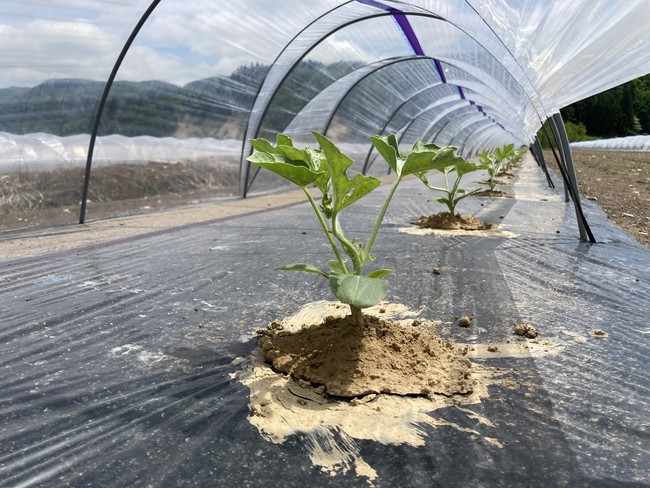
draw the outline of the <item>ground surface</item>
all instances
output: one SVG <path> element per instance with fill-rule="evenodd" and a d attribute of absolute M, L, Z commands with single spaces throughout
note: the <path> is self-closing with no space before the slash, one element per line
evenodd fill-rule
<path fill-rule="evenodd" d="M 595 201 L 604 209 L 608 217 L 643 244 L 650 247 L 650 152 L 632 152 L 586 151 L 572 151 L 581 194 L 585 197 Z M 553 154 L 548 151 L 545 155 L 547 163 L 551 169 L 557 168 Z"/>
<path fill-rule="evenodd" d="M 97 168 L 93 172 L 86 221 L 108 218 L 157 213 L 164 209 L 202 202 L 217 197 L 232 197 L 238 193 L 237 183 L 238 171 L 234 168 L 203 164 L 172 164 L 153 163 L 146 165 L 119 165 Z M 650 153 L 591 151 L 573 151 L 581 193 L 599 204 L 616 223 L 646 246 L 650 246 Z M 56 173 L 25 172 L 0 175 L 0 234 L 15 231 L 32 230 L 77 223 L 79 215 L 79 203 L 83 178 L 83 169 L 66 169 Z M 547 163 L 552 170 L 557 168 L 551 151 L 546 153 Z"/>

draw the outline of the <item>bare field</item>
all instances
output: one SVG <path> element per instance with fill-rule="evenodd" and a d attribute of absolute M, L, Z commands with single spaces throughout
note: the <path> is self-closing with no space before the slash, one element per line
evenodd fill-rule
<path fill-rule="evenodd" d="M 641 243 L 650 247 L 650 152 L 625 152 L 573 150 L 573 156 L 580 189 L 582 196 L 598 203 L 612 220 Z M 545 156 L 548 165 L 553 169 L 557 168 L 552 152 L 546 151 Z"/>
<path fill-rule="evenodd" d="M 239 165 L 201 161 L 183 163 L 161 162 L 150 162 L 146 164 L 117 164 L 93 168 L 91 176 L 87 207 L 87 215 L 92 219 L 140 214 L 190 203 L 202 199 L 237 195 L 239 186 Z M 85 168 L 66 168 L 53 171 L 21 171 L 0 175 L 0 232 L 21 229 L 31 229 L 76 223 L 78 220 Z"/>

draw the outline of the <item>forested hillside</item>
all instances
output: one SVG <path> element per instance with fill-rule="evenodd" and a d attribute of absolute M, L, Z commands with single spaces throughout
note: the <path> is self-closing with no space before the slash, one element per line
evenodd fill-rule
<path fill-rule="evenodd" d="M 182 87 L 159 81 L 130 82 L 118 80 L 114 83 L 107 101 L 99 130 L 99 135 L 118 134 L 132 137 L 141 135 L 195 137 L 242 137 L 247 115 L 251 108 L 258 89 L 268 69 L 266 65 L 257 64 L 238 67 L 230 76 L 208 78 L 192 82 Z M 74 79 L 48 80 L 34 88 L 12 88 L 0 89 L 0 131 L 16 134 L 44 132 L 62 136 L 91 132 L 95 112 L 104 87 L 104 82 Z M 283 109 L 271 109 L 265 118 L 267 126 L 285 128 L 295 113 L 315 95 L 339 77 L 354 69 L 354 65 L 349 63 L 324 64 L 306 60 L 298 66 L 276 95 L 277 106 Z"/>
<path fill-rule="evenodd" d="M 240 67 L 228 76 L 208 78 L 192 82 L 182 87 L 159 81 L 130 82 L 118 81 L 114 83 L 100 125 L 99 135 L 118 134 L 132 137 L 142 135 L 158 136 L 239 138 L 243 136 L 249 112 L 258 89 L 268 69 L 266 65 L 256 64 Z M 104 82 L 74 79 L 50 80 L 32 88 L 0 88 L 0 132 L 19 134 L 42 132 L 63 136 L 90 132 L 98 102 L 104 87 Z M 636 80 L 576 103 L 561 110 L 572 140 L 581 140 L 590 136 L 603 138 L 650 133 L 650 74 Z M 271 130 L 282 130 L 308 101 L 336 79 L 354 69 L 354 63 L 341 63 L 325 64 L 306 60 L 287 78 L 265 118 L 265 126 Z"/>

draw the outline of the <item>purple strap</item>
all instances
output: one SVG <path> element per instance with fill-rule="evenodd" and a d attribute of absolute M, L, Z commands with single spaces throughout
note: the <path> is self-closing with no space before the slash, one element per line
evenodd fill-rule
<path fill-rule="evenodd" d="M 392 14 L 394 19 L 402 31 L 415 54 L 421 56 L 426 56 L 417 37 L 406 15 L 403 11 L 387 5 L 375 0 L 356 0 L 360 3 L 384 10 Z M 442 82 L 447 83 L 446 77 L 440 61 L 434 58 L 434 64 Z"/>
<path fill-rule="evenodd" d="M 421 56 L 426 56 L 417 37 L 409 21 L 407 16 L 403 11 L 380 2 L 376 0 L 357 0 L 357 2 L 376 8 L 384 10 L 391 13 L 395 21 L 402 31 L 415 54 Z M 448 84 L 441 61 L 434 58 L 433 62 L 437 72 L 443 84 Z M 471 105 L 476 106 L 477 110 L 485 116 L 487 116 L 482 106 L 478 105 L 474 101 L 468 100 Z M 462 86 L 456 86 L 461 100 L 467 100 Z M 502 125 L 493 120 L 499 127 L 505 129 Z"/>

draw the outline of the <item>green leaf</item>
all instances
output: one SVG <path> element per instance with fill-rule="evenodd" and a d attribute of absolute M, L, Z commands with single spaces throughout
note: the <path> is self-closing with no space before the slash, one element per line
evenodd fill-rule
<path fill-rule="evenodd" d="M 454 165 L 454 168 L 458 175 L 462 177 L 464 175 L 471 172 L 479 170 L 479 166 L 473 163 L 463 159 Z"/>
<path fill-rule="evenodd" d="M 248 161 L 275 173 L 289 181 L 301 187 L 305 187 L 319 178 L 321 173 L 312 171 L 311 169 L 286 162 L 278 161 L 269 153 L 256 152 L 247 158 Z"/>
<path fill-rule="evenodd" d="M 247 158 L 248 161 L 275 173 L 293 183 L 301 187 L 305 187 L 319 179 L 324 170 L 320 170 L 319 168 L 311 167 L 312 160 L 309 153 L 305 150 L 300 150 L 295 148 L 291 145 L 283 145 L 275 147 L 268 141 L 264 139 L 251 139 L 251 144 L 255 151 L 252 155 Z M 279 140 L 287 140 L 291 142 L 287 136 L 278 137 Z"/>
<path fill-rule="evenodd" d="M 276 145 L 279 146 L 283 145 L 286 146 L 293 146 L 293 142 L 291 138 L 283 134 L 279 133 L 278 133 L 276 137 Z"/>
<path fill-rule="evenodd" d="M 250 139 L 250 143 L 252 147 L 256 150 L 261 152 L 265 152 L 274 153 L 276 149 L 268 140 L 262 138 L 258 139 Z"/>
<path fill-rule="evenodd" d="M 395 271 L 390 269 L 379 269 L 381 270 L 376 270 L 372 272 L 367 275 L 368 278 L 374 278 L 376 279 L 384 277 L 395 273 Z"/>
<path fill-rule="evenodd" d="M 278 268 L 278 270 L 297 271 L 307 272 L 314 273 L 318 274 L 326 278 L 330 278 L 330 275 L 326 274 L 316 267 L 312 265 L 303 263 L 294 263 Z"/>
<path fill-rule="evenodd" d="M 341 265 L 338 260 L 329 260 L 328 262 L 328 266 L 332 273 L 337 274 L 347 274 L 347 270 L 344 269 Z"/>
<path fill-rule="evenodd" d="M 385 137 L 383 136 L 371 136 L 370 139 L 377 150 L 387 162 L 396 174 L 398 174 L 398 160 L 401 159 L 397 142 L 395 135 L 393 134 Z"/>
<path fill-rule="evenodd" d="M 403 175 L 416 174 L 432 170 L 437 170 L 443 172 L 447 166 L 453 166 L 466 160 L 455 153 L 456 147 L 447 147 L 437 148 L 437 146 L 430 144 L 423 144 L 417 141 L 414 145 L 413 150 L 406 159 L 401 170 L 398 174 Z"/>
<path fill-rule="evenodd" d="M 377 304 L 385 297 L 388 286 L 388 281 L 382 279 L 372 278 L 356 275 L 336 274 L 332 274 L 329 278 L 330 287 L 335 296 L 344 303 L 350 304 L 360 308 L 367 308 Z"/>
<path fill-rule="evenodd" d="M 320 176 L 314 182 L 315 186 L 320 190 L 324 197 L 328 195 L 330 184 L 330 179 L 331 179 L 327 160 L 322 151 L 314 149 L 306 148 L 305 150 L 310 160 L 310 166 L 312 170 L 322 172 Z"/>
<path fill-rule="evenodd" d="M 339 212 L 345 208 L 371 192 L 381 184 L 381 180 L 377 178 L 360 174 L 355 175 L 351 180 L 347 175 L 347 171 L 353 163 L 352 159 L 345 155 L 328 139 L 324 136 L 316 132 L 312 132 L 322 149 L 327 161 L 331 178 L 331 186 L 333 194 L 333 207 L 335 212 Z"/>

